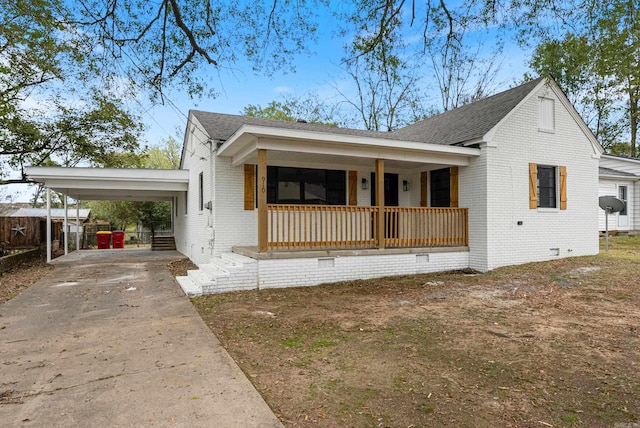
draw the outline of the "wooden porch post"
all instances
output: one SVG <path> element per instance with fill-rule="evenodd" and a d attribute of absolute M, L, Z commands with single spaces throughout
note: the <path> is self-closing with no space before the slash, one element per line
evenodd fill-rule
<path fill-rule="evenodd" d="M 376 181 L 376 187 L 375 191 L 376 195 L 376 201 L 378 209 L 378 213 L 376 225 L 377 237 L 377 247 L 381 249 L 385 249 L 385 223 L 384 206 L 385 200 L 384 193 L 384 159 L 376 159 L 375 175 Z"/>
<path fill-rule="evenodd" d="M 258 186 L 257 190 L 258 206 L 258 252 L 266 252 L 268 248 L 268 224 L 267 201 L 267 153 L 265 149 L 258 149 Z"/>

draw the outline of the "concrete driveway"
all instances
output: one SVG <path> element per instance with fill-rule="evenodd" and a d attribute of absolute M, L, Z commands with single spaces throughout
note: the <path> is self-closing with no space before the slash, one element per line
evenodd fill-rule
<path fill-rule="evenodd" d="M 271 410 L 200 318 L 167 269 L 166 262 L 182 257 L 178 252 L 152 252 L 148 250 L 94 250 L 75 252 L 54 260 L 55 270 L 16 298 L 0 306 L 0 425 L 10 427 L 282 427 Z"/>

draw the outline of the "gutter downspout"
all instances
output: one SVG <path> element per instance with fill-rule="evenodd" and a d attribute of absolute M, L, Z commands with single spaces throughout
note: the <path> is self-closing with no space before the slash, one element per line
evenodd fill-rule
<path fill-rule="evenodd" d="M 80 201 L 76 199 L 76 251 L 79 251 L 80 247 L 79 228 L 80 230 L 79 219 L 79 205 Z"/>
<path fill-rule="evenodd" d="M 211 209 L 209 214 L 211 223 L 210 221 L 211 228 L 209 242 L 210 251 L 210 255 L 212 258 L 214 254 L 215 240 L 215 224 L 214 207 L 215 203 L 214 178 L 214 161 L 213 157 L 215 152 L 217 152 L 217 146 L 214 152 L 214 144 L 216 144 L 215 140 L 210 139 L 208 140 L 210 151 L 209 162 L 210 184 L 210 193 Z"/>

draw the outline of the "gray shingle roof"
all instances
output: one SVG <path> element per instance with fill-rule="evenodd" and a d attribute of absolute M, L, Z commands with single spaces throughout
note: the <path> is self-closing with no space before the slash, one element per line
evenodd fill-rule
<path fill-rule="evenodd" d="M 450 145 L 464 142 L 480 138 L 486 134 L 538 85 L 543 78 L 539 78 L 503 92 L 426 119 L 396 131 L 395 134 L 403 139 L 411 141 L 419 141 L 427 143 Z"/>
<path fill-rule="evenodd" d="M 202 125 L 210 137 L 217 140 L 226 140 L 232 136 L 242 125 L 253 125 L 286 129 L 292 129 L 321 132 L 342 135 L 397 139 L 392 133 L 353 129 L 326 125 L 285 121 L 226 114 L 208 112 L 196 110 L 190 111 Z"/>
<path fill-rule="evenodd" d="M 449 145 L 460 143 L 482 137 L 490 130 L 522 100 L 528 95 L 543 78 L 539 78 L 519 86 L 453 110 L 429 118 L 393 132 L 384 132 L 353 129 L 317 124 L 284 121 L 244 116 L 215 113 L 196 110 L 190 111 L 202 125 L 211 138 L 224 141 L 231 137 L 242 125 L 251 125 L 321 132 L 340 135 L 358 136 Z"/>
<path fill-rule="evenodd" d="M 20 208 L 14 212 L 9 216 L 13 217 L 47 217 L 47 210 L 44 208 Z M 64 218 L 64 208 L 51 208 L 51 218 Z M 79 209 L 79 218 L 82 220 L 86 220 L 89 216 L 91 209 Z M 69 220 L 75 220 L 76 216 L 76 208 L 71 208 L 66 212 L 68 212 L 67 216 Z"/>
<path fill-rule="evenodd" d="M 609 168 L 603 167 L 599 167 L 599 175 L 606 175 L 619 176 L 638 177 L 638 176 L 632 173 L 620 171 Z"/>

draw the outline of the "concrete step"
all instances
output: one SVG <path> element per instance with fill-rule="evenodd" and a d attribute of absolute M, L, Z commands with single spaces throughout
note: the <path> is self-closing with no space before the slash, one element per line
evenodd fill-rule
<path fill-rule="evenodd" d="M 210 263 L 199 265 L 198 267 L 212 277 L 216 278 L 217 277 L 224 277 L 229 276 L 230 273 L 228 269 L 220 265 L 217 260 L 213 259 Z"/>
<path fill-rule="evenodd" d="M 211 263 L 216 265 L 223 269 L 230 269 L 242 267 L 242 263 L 240 263 L 228 258 L 223 255 L 219 256 L 218 256 L 211 259 Z"/>
<path fill-rule="evenodd" d="M 176 280 L 182 289 L 188 297 L 195 297 L 203 295 L 202 287 L 195 283 L 187 276 L 177 276 Z"/>

